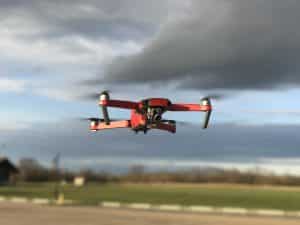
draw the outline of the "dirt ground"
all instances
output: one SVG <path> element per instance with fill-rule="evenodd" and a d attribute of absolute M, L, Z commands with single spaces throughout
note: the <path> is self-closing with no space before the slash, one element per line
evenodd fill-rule
<path fill-rule="evenodd" d="M 33 204 L 0 203 L 0 224 L 7 225 L 155 225 L 226 225 L 300 225 L 300 219 L 286 218 L 251 217 L 235 216 L 213 215 L 186 213 L 172 213 L 148 211 L 139 211 L 120 209 L 105 209 L 98 207 L 63 207 L 45 206 L 31 205 Z"/>

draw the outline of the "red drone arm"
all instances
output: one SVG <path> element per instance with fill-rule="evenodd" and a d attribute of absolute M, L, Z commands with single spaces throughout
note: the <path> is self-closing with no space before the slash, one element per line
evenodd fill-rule
<path fill-rule="evenodd" d="M 116 100 L 111 100 L 103 99 L 105 100 L 100 100 L 99 105 L 101 106 L 110 107 L 114 107 L 128 109 L 134 109 L 138 108 L 138 104 L 139 103 L 130 101 Z"/>
<path fill-rule="evenodd" d="M 205 112 L 210 111 L 212 110 L 212 106 L 210 105 L 191 104 L 172 104 L 166 108 L 168 109 L 166 110 L 171 111 L 201 111 Z"/>
<path fill-rule="evenodd" d="M 204 97 L 206 98 L 202 98 L 200 104 L 172 104 L 166 108 L 168 109 L 166 110 L 173 111 L 200 111 L 205 112 L 205 116 L 203 125 L 203 129 L 206 129 L 208 126 L 212 110 L 212 106 L 209 97 Z"/>
<path fill-rule="evenodd" d="M 127 128 L 131 127 L 130 122 L 129 120 L 122 120 L 118 121 L 111 121 L 109 125 L 108 126 L 105 122 L 97 123 L 91 123 L 90 128 L 91 131 L 96 131 L 106 129 L 123 128 Z"/>

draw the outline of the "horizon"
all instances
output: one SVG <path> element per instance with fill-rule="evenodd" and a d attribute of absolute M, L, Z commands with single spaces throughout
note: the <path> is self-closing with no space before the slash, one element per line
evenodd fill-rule
<path fill-rule="evenodd" d="M 161 1 L 106 1 L 82 0 L 70 1 L 0 1 L 1 20 L 0 27 L 0 100 L 2 104 L 0 115 L 0 154 L 15 161 L 25 157 L 33 157 L 44 163 L 49 162 L 59 151 L 71 167 L 79 167 L 83 163 L 92 168 L 104 158 L 116 167 L 126 159 L 139 161 L 143 160 L 154 167 L 166 165 L 169 159 L 190 167 L 197 163 L 225 166 L 230 165 L 240 169 L 258 165 L 278 173 L 290 173 L 300 175 L 300 157 L 298 132 L 300 127 L 300 108 L 297 99 L 300 95 L 299 57 L 300 43 L 299 14 L 300 2 L 289 0 L 285 1 L 275 0 L 271 4 L 266 1 L 215 0 Z M 180 113 L 168 112 L 164 118 L 190 122 L 196 125 L 179 126 L 175 135 L 152 131 L 147 135 L 135 135 L 129 130 L 117 130 L 90 134 L 87 123 L 77 121 L 76 118 L 101 116 L 97 101 L 88 97 L 107 89 L 111 91 L 111 98 L 137 100 L 150 97 L 165 97 L 174 102 L 198 103 L 202 97 L 209 95 L 219 96 L 212 100 L 214 108 L 210 128 L 205 131 L 201 130 L 202 113 Z M 112 117 L 128 117 L 130 111 L 109 109 Z"/>

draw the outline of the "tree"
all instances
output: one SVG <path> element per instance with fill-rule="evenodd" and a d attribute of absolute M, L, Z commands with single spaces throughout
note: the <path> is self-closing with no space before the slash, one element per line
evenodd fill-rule
<path fill-rule="evenodd" d="M 19 162 L 19 169 L 21 173 L 21 177 L 23 181 L 47 181 L 49 177 L 49 171 L 40 164 L 39 163 L 36 159 L 30 158 L 21 158 Z"/>

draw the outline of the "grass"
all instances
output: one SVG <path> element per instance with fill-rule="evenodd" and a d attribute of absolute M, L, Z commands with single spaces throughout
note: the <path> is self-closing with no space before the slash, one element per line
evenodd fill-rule
<path fill-rule="evenodd" d="M 193 184 L 189 185 L 173 184 L 101 184 L 91 183 L 86 186 L 81 188 L 76 188 L 71 185 L 66 185 L 64 188 L 65 197 L 76 201 L 84 205 L 95 205 L 102 201 L 118 201 L 126 203 L 135 202 L 143 202 L 157 204 L 171 204 L 194 205 L 207 205 L 221 207 L 225 206 L 230 207 L 257 208 L 279 209 L 286 210 L 300 210 L 300 188 L 267 187 L 231 185 L 214 184 L 210 185 L 201 185 Z M 28 184 L 20 184 L 15 187 L 0 187 L 0 196 L 19 196 L 31 198 L 35 197 L 48 198 L 53 198 L 54 183 L 30 183 Z"/>

